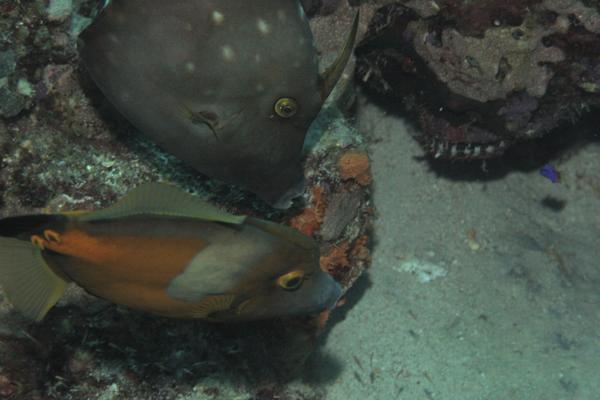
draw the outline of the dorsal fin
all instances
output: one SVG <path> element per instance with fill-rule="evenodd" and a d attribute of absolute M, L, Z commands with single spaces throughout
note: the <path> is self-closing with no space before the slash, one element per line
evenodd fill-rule
<path fill-rule="evenodd" d="M 247 224 L 252 225 L 262 230 L 275 236 L 283 238 L 305 249 L 316 249 L 318 246 L 314 239 L 305 235 L 292 227 L 257 218 L 247 217 L 246 222 Z"/>
<path fill-rule="evenodd" d="M 360 17 L 358 10 L 354 18 L 351 29 L 343 48 L 334 62 L 324 71 L 320 77 L 321 95 L 322 102 L 324 102 L 332 91 L 340 78 L 348 62 L 353 50 L 358 29 L 358 25 Z"/>
<path fill-rule="evenodd" d="M 246 217 L 229 214 L 213 205 L 172 185 L 156 182 L 143 184 L 134 189 L 113 205 L 101 210 L 85 214 L 78 219 L 82 221 L 89 221 L 118 218 L 145 214 L 165 216 L 195 218 L 210 221 L 234 224 L 242 224 Z"/>

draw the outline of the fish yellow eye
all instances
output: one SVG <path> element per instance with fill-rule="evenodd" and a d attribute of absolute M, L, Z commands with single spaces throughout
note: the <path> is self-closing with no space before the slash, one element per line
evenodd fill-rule
<path fill-rule="evenodd" d="M 277 100 L 274 106 L 274 111 L 275 109 L 276 114 L 283 118 L 289 118 L 296 114 L 298 105 L 295 99 L 289 98 L 284 97 Z"/>
<path fill-rule="evenodd" d="M 286 290 L 295 290 L 299 288 L 302 284 L 304 280 L 304 272 L 300 271 L 293 271 L 281 276 L 277 280 L 277 284 L 282 288 Z"/>

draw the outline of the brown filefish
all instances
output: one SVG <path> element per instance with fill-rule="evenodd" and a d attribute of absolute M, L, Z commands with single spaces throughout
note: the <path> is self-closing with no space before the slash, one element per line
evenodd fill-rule
<path fill-rule="evenodd" d="M 176 0 L 114 0 L 80 36 L 80 55 L 91 76 L 106 96 L 129 121 L 163 148 L 210 177 L 241 186 L 255 193 L 274 206 L 287 207 L 291 198 L 300 193 L 303 186 L 302 149 L 306 132 L 342 73 L 352 51 L 358 22 L 356 18 L 346 43 L 335 62 L 321 76 L 311 31 L 299 0 Z"/>
<path fill-rule="evenodd" d="M 70 282 L 74 282 L 91 294 L 125 306 L 164 316 L 179 318 L 200 318 L 217 321 L 239 321 L 272 318 L 284 316 L 316 314 L 331 308 L 340 296 L 340 285 L 320 269 L 318 246 L 314 240 L 289 227 L 256 218 L 229 214 L 173 186 L 162 184 L 145 184 L 135 189 L 114 205 L 98 211 L 10 217 L 0 220 L 0 283 L 12 304 L 26 316 L 39 321 L 61 297 Z"/>

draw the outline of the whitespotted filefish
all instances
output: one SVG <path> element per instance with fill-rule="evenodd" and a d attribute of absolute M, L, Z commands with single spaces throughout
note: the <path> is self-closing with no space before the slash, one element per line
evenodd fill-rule
<path fill-rule="evenodd" d="M 231 215 L 173 186 L 163 184 L 145 184 L 135 189 L 114 205 L 99 211 L 10 217 L 0 220 L 0 283 L 12 304 L 27 317 L 40 321 L 60 298 L 71 281 L 91 294 L 131 308 L 174 318 L 200 318 L 217 321 L 243 321 L 297 315 L 313 315 L 332 308 L 340 295 L 340 285 L 319 267 L 319 250 L 315 241 L 292 228 L 252 217 Z"/>
<path fill-rule="evenodd" d="M 288 207 L 290 198 L 300 193 L 303 186 L 302 148 L 308 128 L 341 75 L 351 53 L 356 33 L 358 17 L 354 22 L 348 38 L 336 61 L 320 75 L 312 34 L 302 7 L 298 0 L 172 0 L 114 0 L 80 36 L 80 55 L 91 76 L 106 96 L 128 120 L 162 147 L 206 175 L 253 191 L 269 203 L 281 207 Z"/>

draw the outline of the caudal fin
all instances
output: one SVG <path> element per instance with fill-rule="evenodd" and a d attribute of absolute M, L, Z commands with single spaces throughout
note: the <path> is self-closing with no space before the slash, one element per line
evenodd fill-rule
<path fill-rule="evenodd" d="M 37 321 L 41 320 L 49 310 L 60 299 L 67 287 L 67 282 L 52 271 L 43 258 L 40 249 L 28 241 L 6 237 L 0 237 L 0 284 L 15 308 L 26 316 Z"/>

